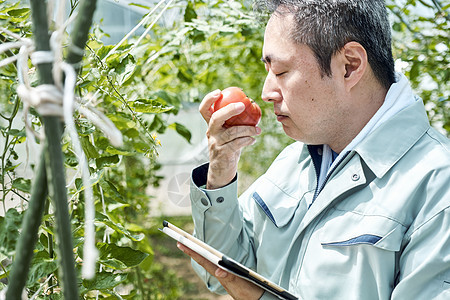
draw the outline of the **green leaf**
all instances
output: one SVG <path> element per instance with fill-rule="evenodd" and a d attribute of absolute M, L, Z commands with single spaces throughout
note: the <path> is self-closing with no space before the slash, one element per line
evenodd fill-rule
<path fill-rule="evenodd" d="M 102 136 L 96 136 L 94 139 L 94 143 L 97 149 L 98 148 L 100 150 L 105 150 L 110 146 L 110 142 L 109 141 L 106 137 Z"/>
<path fill-rule="evenodd" d="M 141 225 L 140 225 L 133 223 L 127 223 L 127 228 L 130 230 L 135 231 L 133 232 L 140 231 L 145 231 L 145 228 Z"/>
<path fill-rule="evenodd" d="M 132 102 L 131 101 L 130 106 L 133 107 L 136 112 L 149 113 L 163 113 L 171 110 L 175 107 L 171 106 L 167 106 L 160 102 L 156 100 L 139 99 Z"/>
<path fill-rule="evenodd" d="M 129 247 L 121 247 L 114 244 L 102 243 L 98 243 L 97 245 L 100 252 L 100 261 L 104 264 L 114 269 L 121 270 L 139 265 L 148 255 L 148 254 L 138 250 L 133 249 Z"/>
<path fill-rule="evenodd" d="M 110 55 L 106 57 L 106 62 L 109 68 L 113 69 L 120 64 L 121 58 L 123 55 L 123 54 L 116 52 L 115 53 L 109 54 L 107 55 Z"/>
<path fill-rule="evenodd" d="M 100 182 L 100 185 L 103 190 L 104 195 L 107 197 L 109 197 L 115 201 L 122 203 L 126 203 L 126 202 L 123 197 L 117 189 L 116 187 L 111 181 L 102 179 Z"/>
<path fill-rule="evenodd" d="M 109 203 L 111 204 L 107 204 L 107 210 L 108 212 L 112 212 L 117 209 L 120 209 L 118 210 L 123 211 L 126 207 L 130 207 L 131 205 L 127 203 Z"/>
<path fill-rule="evenodd" d="M 106 156 L 100 157 L 95 160 L 96 165 L 98 169 L 103 169 L 103 168 L 117 165 L 118 162 L 119 164 L 120 159 L 118 155 L 113 155 L 111 156 Z"/>
<path fill-rule="evenodd" d="M 135 154 L 134 152 L 125 150 L 118 149 L 111 146 L 108 146 L 106 149 L 106 151 L 107 153 L 115 155 L 116 154 L 118 155 L 131 156 Z"/>
<path fill-rule="evenodd" d="M 409 73 L 410 80 L 412 81 L 416 80 L 420 73 L 420 62 L 415 61 L 413 64 Z"/>
<path fill-rule="evenodd" d="M 81 190 L 83 187 L 83 182 L 81 178 L 76 178 L 75 181 L 75 187 L 78 189 L 76 190 Z"/>
<path fill-rule="evenodd" d="M 168 128 L 176 130 L 176 132 L 186 139 L 189 142 L 187 143 L 191 143 L 191 138 L 192 136 L 190 131 L 183 125 L 179 123 L 176 122 L 169 125 Z"/>
<path fill-rule="evenodd" d="M 29 179 L 21 178 L 17 178 L 13 180 L 12 184 L 12 188 L 26 193 L 30 193 L 31 191 L 31 180 Z"/>
<path fill-rule="evenodd" d="M 94 279 L 92 280 L 83 280 L 83 283 L 82 281 L 83 286 L 89 290 L 102 290 L 111 289 L 118 285 L 127 279 L 127 274 L 122 273 L 114 274 L 116 273 L 102 272 L 101 273 L 97 273 Z"/>
<path fill-rule="evenodd" d="M 78 165 L 78 161 L 75 155 L 72 151 L 65 151 L 64 156 L 64 162 L 67 166 L 72 167 L 76 167 Z"/>
<path fill-rule="evenodd" d="M 140 134 L 138 130 L 134 128 L 131 128 L 122 133 L 126 136 L 133 139 L 134 138 L 136 138 L 140 136 Z"/>
<path fill-rule="evenodd" d="M 10 16 L 17 17 L 23 16 L 29 13 L 30 11 L 30 9 L 28 8 L 21 8 L 19 9 L 13 9 L 8 11 L 8 13 Z"/>
<path fill-rule="evenodd" d="M 133 145 L 133 147 L 137 152 L 142 153 L 146 153 L 148 150 L 153 148 L 153 146 L 146 143 L 140 142 L 134 142 Z"/>
<path fill-rule="evenodd" d="M 101 60 L 103 60 L 109 52 L 113 49 L 115 45 L 105 45 L 107 46 L 103 46 L 98 49 L 97 54 Z"/>
<path fill-rule="evenodd" d="M 135 71 L 136 67 L 135 59 L 132 55 L 128 54 L 120 63 L 119 66 L 116 67 L 116 71 L 119 76 L 117 78 L 119 86 L 120 85 L 122 85 L 132 77 Z"/>
<path fill-rule="evenodd" d="M 184 21 L 186 22 L 190 22 L 192 19 L 196 19 L 197 18 L 197 14 L 194 9 L 192 2 L 189 1 L 185 9 L 184 17 Z"/>
<path fill-rule="evenodd" d="M 95 132 L 95 126 L 87 120 L 82 118 L 77 118 L 76 123 L 77 130 L 80 136 L 86 136 L 90 135 Z"/>
<path fill-rule="evenodd" d="M 99 262 L 106 267 L 115 270 L 123 270 L 127 269 L 127 267 L 124 263 L 119 260 L 113 258 L 109 258 L 107 259 L 100 259 Z"/>
<path fill-rule="evenodd" d="M 450 122 L 448 122 L 444 124 L 443 127 L 446 131 L 450 133 Z"/>
<path fill-rule="evenodd" d="M 48 251 L 38 251 L 34 256 L 31 265 L 27 282 L 27 286 L 32 286 L 42 278 L 47 276 L 50 274 L 55 272 L 58 268 L 58 264 L 54 258 L 50 258 Z"/>
<path fill-rule="evenodd" d="M 157 100 L 165 104 L 167 103 L 172 105 L 176 107 L 180 106 L 180 101 L 178 97 L 173 93 L 170 93 L 164 90 L 160 90 L 158 91 L 153 93 L 152 96 L 156 97 Z"/>
<path fill-rule="evenodd" d="M 5 171 L 8 172 L 9 172 L 15 169 L 21 165 L 21 163 L 15 165 L 11 165 L 11 166 L 5 168 Z"/>
<path fill-rule="evenodd" d="M 119 130 L 127 130 L 127 129 L 136 127 L 136 122 L 132 120 L 130 116 L 123 113 L 116 112 L 112 114 L 108 114 L 107 116 L 115 125 Z"/>
<path fill-rule="evenodd" d="M 99 183 L 100 181 L 103 177 L 105 170 L 102 170 L 102 169 L 90 174 L 89 183 L 91 187 Z M 78 191 L 81 191 L 85 189 L 85 187 L 81 178 L 76 178 L 75 183 Z"/>
<path fill-rule="evenodd" d="M 204 32 L 199 30 L 195 28 L 191 31 L 190 37 L 194 44 L 200 43 L 205 41 L 206 39 L 205 33 Z"/>
<path fill-rule="evenodd" d="M 20 231 L 21 226 L 22 216 L 16 209 L 10 208 L 6 213 L 4 217 L 0 217 L 0 252 L 8 255 L 13 253 L 17 241 L 19 237 Z"/>
<path fill-rule="evenodd" d="M 7 13 L 12 10 L 17 9 L 15 8 L 19 7 L 20 2 L 18 1 L 12 5 L 8 7 L 6 7 L 0 10 L 0 13 Z"/>
<path fill-rule="evenodd" d="M 9 135 L 15 136 L 26 137 L 26 134 L 25 129 L 20 130 L 16 129 L 12 129 L 7 132 L 8 136 Z"/>
<path fill-rule="evenodd" d="M 10 273 L 10 271 L 5 272 L 7 273 L 0 273 L 0 280 L 5 278 L 9 278 L 8 277 Z M 0 291 L 1 291 L 3 286 L 1 282 L 0 285 Z"/>
<path fill-rule="evenodd" d="M 152 123 L 149 125 L 148 130 L 151 131 L 155 131 L 155 130 L 159 132 L 161 129 L 164 133 L 165 127 L 166 129 L 166 124 L 159 115 L 154 115 L 154 117 Z"/>
<path fill-rule="evenodd" d="M 122 234 L 134 241 L 139 241 L 143 239 L 144 238 L 144 234 L 132 234 L 127 230 L 120 224 L 114 222 L 107 216 L 97 212 L 96 216 L 96 220 L 106 225 L 117 232 Z"/>
<path fill-rule="evenodd" d="M 187 68 L 183 66 L 180 66 L 178 72 L 177 77 L 183 82 L 190 83 L 193 81 L 194 73 L 190 68 Z"/>
<path fill-rule="evenodd" d="M 83 136 L 80 138 L 80 142 L 82 147 L 85 154 L 88 159 L 93 158 L 98 158 L 99 156 L 99 154 L 96 148 L 92 145 L 88 136 Z"/>

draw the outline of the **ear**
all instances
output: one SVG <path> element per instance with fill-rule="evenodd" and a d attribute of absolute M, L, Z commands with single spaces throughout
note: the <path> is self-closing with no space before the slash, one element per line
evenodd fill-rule
<path fill-rule="evenodd" d="M 350 91 L 361 79 L 367 70 L 368 64 L 368 60 L 367 53 L 363 46 L 360 43 L 352 41 L 345 44 L 341 52 L 343 56 L 345 65 L 345 71 L 344 80 L 346 87 L 347 91 Z"/>

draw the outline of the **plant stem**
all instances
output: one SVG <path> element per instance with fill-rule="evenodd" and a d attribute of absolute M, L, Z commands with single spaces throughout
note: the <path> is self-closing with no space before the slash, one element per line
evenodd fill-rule
<path fill-rule="evenodd" d="M 53 234 L 49 233 L 47 233 L 47 244 L 48 248 L 49 258 L 52 259 L 54 258 L 54 245 Z M 50 294 L 53 294 L 53 276 L 49 275 L 52 277 L 49 280 L 48 284 L 50 288 Z M 45 212 L 47 214 L 49 214 L 50 205 L 50 201 L 46 201 Z M 49 221 L 45 221 L 45 226 L 50 227 L 51 225 Z"/>
<path fill-rule="evenodd" d="M 78 299 L 77 277 L 74 266 L 75 264 L 73 253 L 72 232 L 67 199 L 67 194 L 63 161 L 63 156 L 59 139 L 62 131 L 61 124 L 58 118 L 50 117 L 44 117 L 44 123 L 45 133 L 48 141 L 45 153 L 47 162 L 46 166 L 47 168 L 49 190 L 51 197 L 54 201 L 57 234 L 61 256 L 60 262 L 62 267 L 62 272 L 64 299 Z"/>
<path fill-rule="evenodd" d="M 1 168 L 2 172 L 1 176 L 2 194 L 2 203 L 4 212 L 6 215 L 6 206 L 5 202 L 8 192 L 4 192 L 6 191 L 5 182 L 6 171 L 5 170 L 6 168 L 5 161 L 9 147 L 9 136 L 10 136 L 7 132 L 6 135 L 4 143 L 5 143 L 3 153 L 1 157 Z M 10 117 L 5 119 L 9 120 L 8 121 L 8 128 L 7 126 L 8 132 L 12 127 L 13 121 L 19 109 L 19 105 L 20 101 L 19 97 L 16 97 L 15 105 Z"/>
<path fill-rule="evenodd" d="M 138 287 L 141 293 L 141 295 L 142 299 L 146 299 L 146 295 L 145 290 L 143 286 L 142 279 L 141 271 L 139 267 L 136 267 L 136 271 Z"/>
<path fill-rule="evenodd" d="M 33 252 L 38 236 L 38 231 L 42 218 L 48 190 L 47 189 L 44 153 L 42 155 L 33 184 L 32 193 L 28 208 L 25 213 L 22 226 L 22 232 L 17 243 L 15 258 L 10 275 L 6 299 L 16 300 L 16 299 L 20 300 L 21 298 L 22 291 L 25 285 L 30 264 L 33 257 Z"/>
<path fill-rule="evenodd" d="M 76 22 L 73 29 L 71 33 L 71 44 L 68 51 L 69 51 L 66 60 L 66 62 L 75 66 L 76 71 L 80 70 L 78 65 L 83 58 L 85 45 L 87 41 L 90 28 L 92 24 L 93 17 L 96 7 L 97 0 L 85 0 L 81 1 L 79 11 Z"/>
<path fill-rule="evenodd" d="M 0 261 L 0 265 L 4 274 L 5 274 L 5 275 L 8 280 L 8 276 L 7 271 L 3 265 L 2 261 Z"/>

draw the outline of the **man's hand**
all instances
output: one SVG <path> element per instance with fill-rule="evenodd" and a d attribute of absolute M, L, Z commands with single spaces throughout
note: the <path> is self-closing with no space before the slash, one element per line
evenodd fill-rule
<path fill-rule="evenodd" d="M 200 255 L 193 251 L 189 248 L 180 243 L 177 243 L 178 248 L 188 255 L 203 267 L 207 271 L 213 276 L 217 278 L 218 280 L 228 293 L 233 299 L 240 300 L 255 300 L 259 299 L 262 295 L 264 291 L 259 287 L 246 280 L 227 272 L 224 270 L 218 267 Z"/>
<path fill-rule="evenodd" d="M 199 110 L 204 119 L 208 124 L 208 129 L 206 134 L 208 139 L 210 161 L 207 182 L 207 189 L 215 189 L 226 185 L 232 181 L 237 171 L 237 166 L 242 148 L 246 146 L 251 145 L 255 142 L 254 136 L 260 134 L 261 129 L 255 126 L 235 126 L 227 128 L 224 125 L 226 120 L 241 113 L 246 109 L 243 103 L 235 103 L 228 105 L 217 111 L 213 115 L 213 103 L 220 98 L 220 90 L 216 90 L 206 95 L 200 105 Z"/>

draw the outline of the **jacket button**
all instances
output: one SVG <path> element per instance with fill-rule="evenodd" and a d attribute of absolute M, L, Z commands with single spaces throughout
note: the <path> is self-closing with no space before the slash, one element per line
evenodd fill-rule
<path fill-rule="evenodd" d="M 206 198 L 201 198 L 201 202 L 204 206 L 208 206 L 209 202 Z"/>
<path fill-rule="evenodd" d="M 223 197 L 219 197 L 216 199 L 217 203 L 221 203 L 225 200 L 224 199 Z"/>
<path fill-rule="evenodd" d="M 352 177 L 353 182 L 354 181 L 358 181 L 360 178 L 359 174 L 353 174 Z"/>

